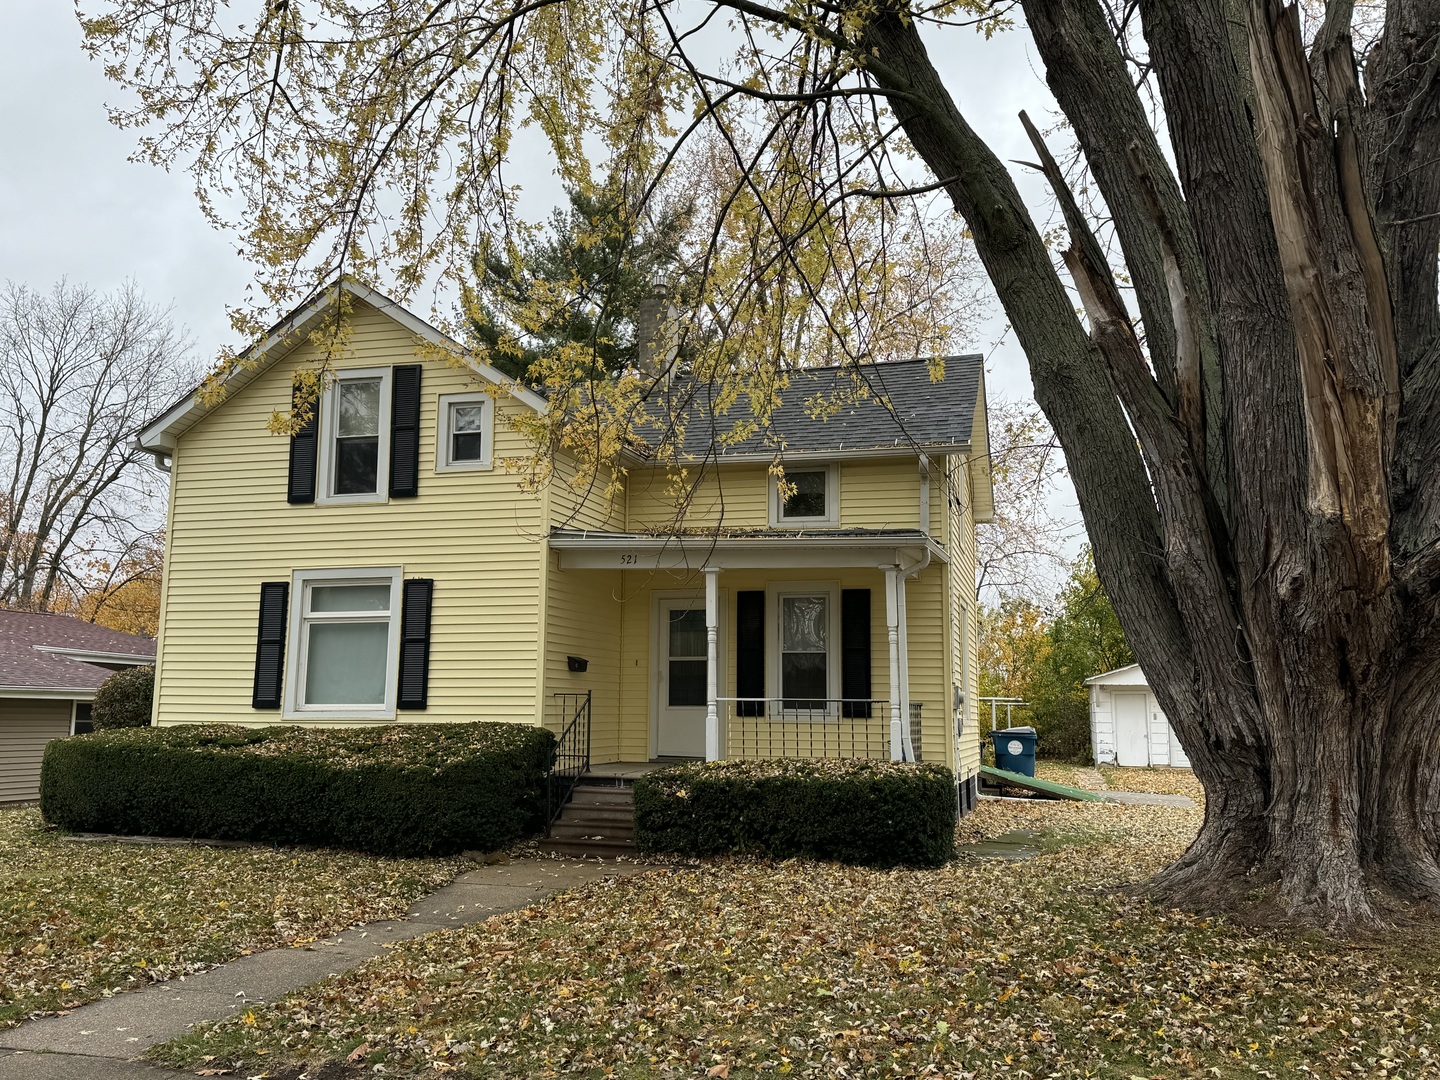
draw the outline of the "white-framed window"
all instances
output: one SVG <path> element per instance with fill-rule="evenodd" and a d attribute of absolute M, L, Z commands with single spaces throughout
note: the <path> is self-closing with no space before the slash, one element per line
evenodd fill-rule
<path fill-rule="evenodd" d="M 438 400 L 436 471 L 486 470 L 492 467 L 495 398 L 484 392 L 441 395 Z"/>
<path fill-rule="evenodd" d="M 320 434 L 317 503 L 384 502 L 388 497 L 388 479 L 392 396 L 391 367 L 341 370 L 326 392 L 320 410 Z"/>
<path fill-rule="evenodd" d="M 86 734 L 94 731 L 93 712 L 93 702 L 72 702 L 71 735 Z"/>
<path fill-rule="evenodd" d="M 838 469 L 835 463 L 823 464 L 785 466 L 783 479 L 785 491 L 781 491 L 781 478 L 771 475 L 769 483 L 769 522 L 772 527 L 835 527 L 839 524 Z"/>
<path fill-rule="evenodd" d="M 299 718 L 391 717 L 395 714 L 401 606 L 401 567 L 392 568 L 297 571 L 293 574 L 285 703 L 285 716 Z"/>
<path fill-rule="evenodd" d="M 840 696 L 840 618 L 839 585 L 833 582 L 775 583 L 767 589 L 767 609 L 771 612 L 767 655 L 771 658 L 769 677 L 770 692 L 781 699 L 783 715 L 802 718 L 829 714 Z"/>

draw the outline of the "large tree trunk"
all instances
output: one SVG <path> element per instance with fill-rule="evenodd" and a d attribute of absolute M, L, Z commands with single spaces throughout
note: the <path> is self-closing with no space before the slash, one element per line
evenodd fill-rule
<path fill-rule="evenodd" d="M 1004 166 L 968 126 L 929 60 L 916 23 L 893 11 L 872 14 L 863 39 L 868 74 L 891 93 L 901 125 L 966 220 L 1030 364 L 1037 397 L 1065 449 L 1103 585 L 1208 794 L 1204 824 L 1188 853 L 1150 884 L 1160 898 L 1212 908 L 1243 902 L 1258 890 L 1297 919 L 1342 930 L 1377 923 L 1398 900 L 1440 900 L 1440 649 L 1436 637 L 1440 544 L 1440 366 L 1435 253 L 1440 234 L 1439 2 L 1397 3 L 1369 65 L 1368 103 L 1356 77 L 1345 4 L 1336 6 L 1307 57 L 1296 10 L 1272 0 L 1242 0 L 1239 27 L 1222 0 L 1138 0 L 1178 170 L 1172 173 L 1149 125 L 1108 22 L 1096 0 L 1023 0 L 1052 89 L 1071 123 L 1105 201 L 1132 280 L 1144 338 L 1131 317 L 1100 247 L 1037 133 L 1031 133 L 1071 233 L 1065 261 L 1088 318 L 1084 327 Z M 1426 180 L 1393 159 L 1399 140 L 1427 148 Z"/>

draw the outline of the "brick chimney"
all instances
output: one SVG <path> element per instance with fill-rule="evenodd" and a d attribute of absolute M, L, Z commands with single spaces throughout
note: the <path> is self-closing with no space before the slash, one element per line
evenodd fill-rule
<path fill-rule="evenodd" d="M 637 366 L 642 374 L 655 378 L 663 378 L 667 383 L 673 375 L 673 366 L 678 350 L 675 339 L 676 333 L 677 312 L 671 303 L 669 286 L 663 282 L 655 282 L 640 302 L 636 320 Z"/>

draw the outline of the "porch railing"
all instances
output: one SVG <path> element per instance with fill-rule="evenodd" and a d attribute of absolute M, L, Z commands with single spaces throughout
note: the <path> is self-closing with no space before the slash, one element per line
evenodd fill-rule
<path fill-rule="evenodd" d="M 555 694 L 560 727 L 547 786 L 547 829 L 559 816 L 581 778 L 589 770 L 591 747 L 591 691 L 580 694 Z"/>
<path fill-rule="evenodd" d="M 890 758 L 891 720 L 889 702 L 873 699 L 718 698 L 717 703 L 723 714 L 726 758 Z"/>

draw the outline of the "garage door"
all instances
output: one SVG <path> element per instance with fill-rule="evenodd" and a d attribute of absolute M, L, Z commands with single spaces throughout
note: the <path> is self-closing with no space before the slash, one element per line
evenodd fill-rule
<path fill-rule="evenodd" d="M 68 701 L 41 701 L 17 699 L 0 699 L 0 803 L 38 799 L 40 767 L 45 746 L 51 739 L 69 735 L 72 703 Z"/>

